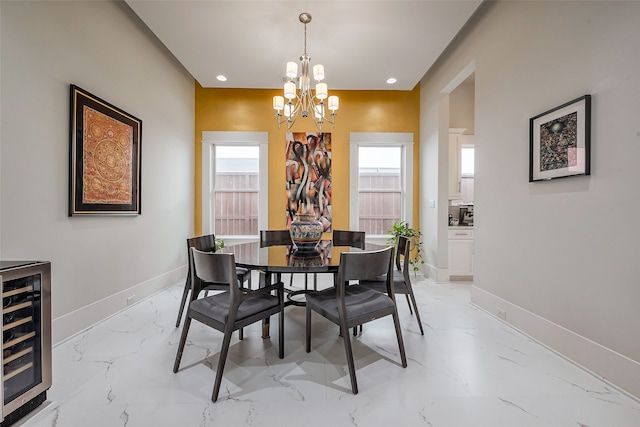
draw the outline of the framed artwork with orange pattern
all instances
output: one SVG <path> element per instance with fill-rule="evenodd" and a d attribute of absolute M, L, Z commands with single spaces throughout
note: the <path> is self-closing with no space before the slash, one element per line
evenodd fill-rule
<path fill-rule="evenodd" d="M 141 139 L 142 123 L 139 119 L 75 85 L 70 85 L 71 100 L 70 111 L 70 177 L 69 216 L 94 215 L 141 215 Z"/>

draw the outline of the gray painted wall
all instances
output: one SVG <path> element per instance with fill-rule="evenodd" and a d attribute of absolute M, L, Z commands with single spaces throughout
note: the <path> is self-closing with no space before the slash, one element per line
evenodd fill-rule
<path fill-rule="evenodd" d="M 466 130 L 462 133 L 469 136 L 475 133 L 474 121 L 475 105 L 475 83 L 473 77 L 470 77 L 454 89 L 450 95 L 450 128 L 461 128 Z"/>
<path fill-rule="evenodd" d="M 618 385 L 640 397 L 640 331 L 638 255 L 640 198 L 637 189 L 640 178 L 640 130 L 638 126 L 640 114 L 640 59 L 636 42 L 640 39 L 640 2 L 511 2 L 507 1 L 486 6 L 476 22 L 421 83 L 421 146 L 423 170 L 437 168 L 447 145 L 443 117 L 448 109 L 450 84 L 466 66 L 475 70 L 475 100 L 476 192 L 474 294 L 491 298 L 474 301 L 496 315 L 495 302 L 503 302 L 527 318 L 516 326 L 605 378 L 620 374 Z M 592 176 L 528 183 L 529 141 L 529 118 L 583 95 L 592 94 Z M 425 224 L 424 234 L 436 236 L 425 250 L 435 267 L 446 268 L 444 209 L 421 209 L 421 224 Z M 605 348 L 608 355 L 629 364 L 631 371 L 612 374 L 614 359 L 599 362 L 570 347 L 533 325 L 541 320 L 561 335 L 570 332 L 593 350 Z M 422 207 L 432 198 L 447 203 L 441 180 L 447 177 L 441 171 L 435 183 L 432 174 L 421 176 Z"/>
<path fill-rule="evenodd" d="M 52 261 L 52 300 L 54 343 L 125 307 L 127 298 L 134 294 L 138 300 L 170 284 L 182 281 L 186 262 L 185 239 L 193 233 L 193 196 L 194 80 L 154 37 L 124 2 L 109 1 L 87 2 L 30 1 L 26 2 L 1 2 L 1 89 L 0 252 L 1 259 L 39 259 Z M 68 217 L 69 125 L 69 86 L 71 82 L 115 105 L 142 120 L 142 215 L 130 217 Z"/>

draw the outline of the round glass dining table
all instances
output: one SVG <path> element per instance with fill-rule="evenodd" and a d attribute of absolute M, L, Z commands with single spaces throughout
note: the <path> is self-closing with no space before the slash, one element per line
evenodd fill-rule
<path fill-rule="evenodd" d="M 260 286 L 266 286 L 279 281 L 282 273 L 333 273 L 336 280 L 340 259 L 340 254 L 344 252 L 351 252 L 374 251 L 383 249 L 387 246 L 365 242 L 364 248 L 360 248 L 348 246 L 334 246 L 331 240 L 321 240 L 313 250 L 300 250 L 290 245 L 275 245 L 262 248 L 260 242 L 252 242 L 226 246 L 216 252 L 221 253 L 230 253 L 234 254 L 236 266 L 259 271 L 265 273 L 260 275 Z M 264 320 L 262 338 L 269 338 L 269 319 Z M 298 304 L 290 299 L 285 305 Z M 293 293 L 307 292 L 305 291 L 298 291 Z M 290 288 L 285 291 L 291 292 Z"/>
<path fill-rule="evenodd" d="M 233 253 L 237 266 L 269 273 L 337 273 L 342 252 L 383 250 L 386 246 L 366 242 L 364 248 L 359 248 L 347 246 L 334 246 L 331 240 L 321 240 L 314 250 L 297 250 L 295 246 L 281 245 L 262 247 L 258 241 L 227 246 L 216 252 L 223 253 Z"/>

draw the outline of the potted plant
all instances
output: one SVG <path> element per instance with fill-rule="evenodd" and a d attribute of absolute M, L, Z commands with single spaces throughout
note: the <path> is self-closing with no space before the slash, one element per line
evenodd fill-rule
<path fill-rule="evenodd" d="M 225 243 L 223 239 L 219 238 L 215 238 L 215 248 L 214 252 L 225 247 Z"/>
<path fill-rule="evenodd" d="M 411 241 L 411 257 L 409 262 L 414 271 L 414 276 L 419 270 L 421 265 L 425 264 L 423 257 L 423 250 L 422 245 L 421 232 L 419 229 L 411 228 L 406 221 L 397 221 L 393 223 L 393 228 L 386 232 L 392 236 L 388 239 L 388 244 L 392 244 L 397 247 L 398 237 L 403 236 L 409 238 Z"/>

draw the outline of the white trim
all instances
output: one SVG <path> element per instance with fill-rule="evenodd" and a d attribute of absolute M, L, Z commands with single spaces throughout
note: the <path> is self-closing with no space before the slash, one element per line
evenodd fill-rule
<path fill-rule="evenodd" d="M 471 303 L 506 323 L 563 357 L 637 400 L 640 400 L 640 363 L 580 335 L 486 291 L 475 286 L 471 286 Z M 498 310 L 504 312 L 504 318 L 500 317 Z"/>
<path fill-rule="evenodd" d="M 178 284 L 184 285 L 187 269 L 185 265 L 116 293 L 52 320 L 52 342 L 54 346 L 58 345 L 76 335 L 98 324 L 128 308 L 127 299 L 134 296 L 137 303 L 171 286 Z"/>
<path fill-rule="evenodd" d="M 213 183 L 214 169 L 212 160 L 214 159 L 214 144 L 210 143 L 205 143 L 203 139 L 202 148 L 201 195 L 201 205 L 202 231 L 203 235 L 211 234 L 214 227 L 211 221 L 211 212 L 215 211 L 211 195 L 213 190 Z"/>
<path fill-rule="evenodd" d="M 442 95 L 450 94 L 452 92 L 470 76 L 475 73 L 476 68 L 475 59 L 468 64 L 444 87 L 440 93 Z"/>
<path fill-rule="evenodd" d="M 202 234 L 214 234 L 214 228 L 211 212 L 215 212 L 215 199 L 212 195 L 214 190 L 215 162 L 215 145 L 225 145 L 252 146 L 259 145 L 259 202 L 258 229 L 268 229 L 268 132 L 240 132 L 218 131 L 202 131 L 202 138 L 202 223 Z"/>
<path fill-rule="evenodd" d="M 449 272 L 448 268 L 439 268 L 434 265 L 427 263 L 422 269 L 423 274 L 434 282 L 437 283 L 445 283 L 449 282 L 450 278 Z"/>
<path fill-rule="evenodd" d="M 357 166 L 359 163 L 359 152 L 358 148 L 361 146 L 398 146 L 402 148 L 401 160 L 402 164 L 401 189 L 404 202 L 401 208 L 401 219 L 410 224 L 413 224 L 413 142 L 413 133 L 383 132 L 351 132 L 350 135 L 350 210 L 349 227 L 352 230 L 359 230 L 359 206 L 357 197 L 359 184 L 359 171 Z"/>
<path fill-rule="evenodd" d="M 222 143 L 226 145 L 234 144 L 245 145 L 268 144 L 268 132 L 243 132 L 221 131 L 202 131 L 202 142 L 211 144 Z"/>
<path fill-rule="evenodd" d="M 371 146 L 382 145 L 386 146 L 393 145 L 409 144 L 413 145 L 413 133 L 389 132 L 350 132 L 350 144 L 361 144 Z"/>

